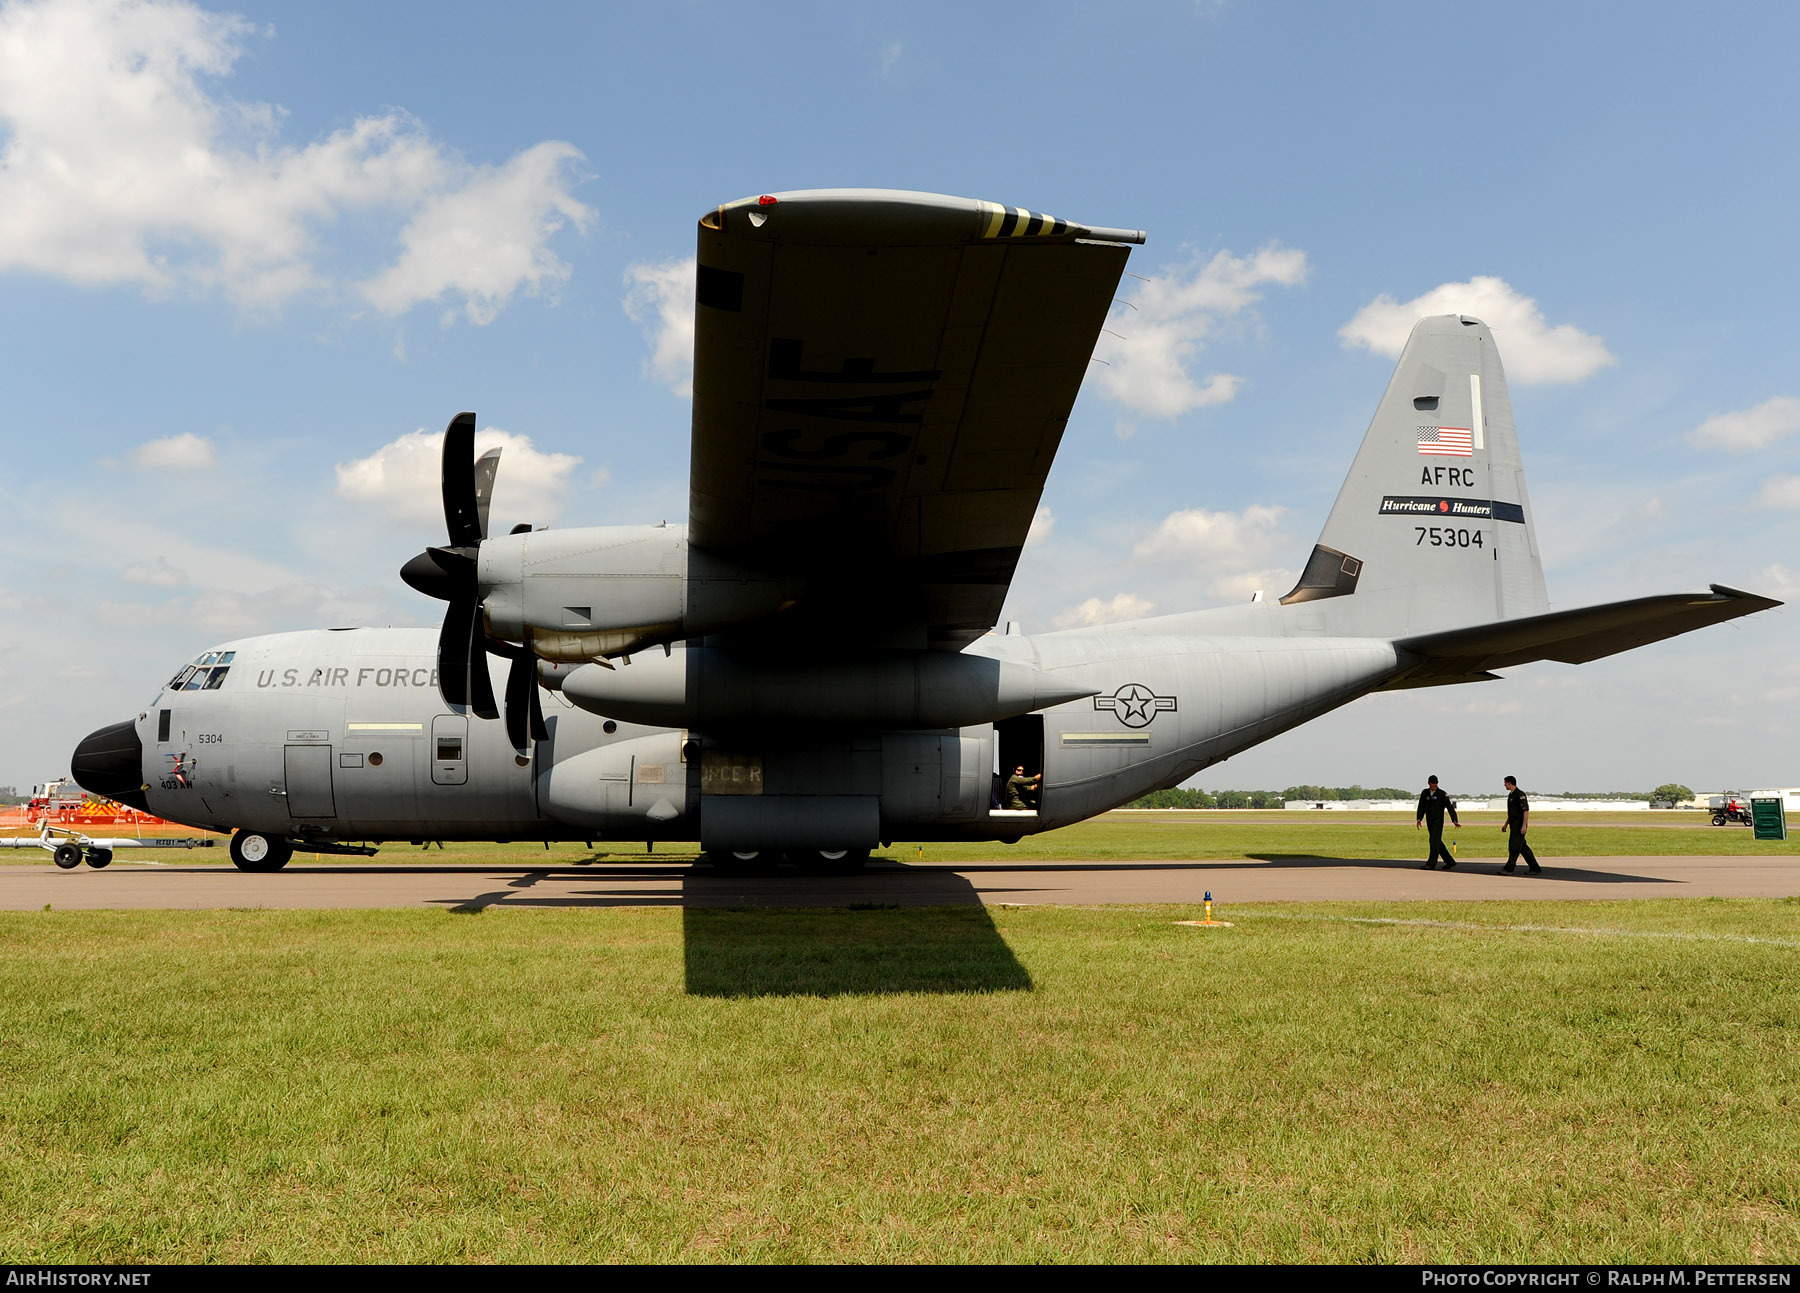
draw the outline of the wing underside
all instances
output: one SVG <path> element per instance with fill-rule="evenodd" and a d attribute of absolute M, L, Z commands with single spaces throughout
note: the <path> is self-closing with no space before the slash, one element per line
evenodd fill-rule
<path fill-rule="evenodd" d="M 1543 660 L 1580 664 L 1776 606 L 1781 602 L 1714 584 L 1709 593 L 1656 596 L 1488 624 L 1400 640 L 1395 645 L 1410 664 L 1383 689 L 1428 686 L 1489 679 L 1493 670 Z"/>
<path fill-rule="evenodd" d="M 958 649 L 994 625 L 1126 258 L 1128 231 L 1094 231 L 988 203 L 918 194 L 823 190 L 731 204 L 704 218 L 699 231 L 690 537 L 693 546 L 755 567 L 801 574 L 807 615 L 842 630 L 883 633 L 941 649 Z"/>

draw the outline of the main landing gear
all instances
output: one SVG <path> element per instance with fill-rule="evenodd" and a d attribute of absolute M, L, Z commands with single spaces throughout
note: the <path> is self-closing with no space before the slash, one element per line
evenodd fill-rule
<path fill-rule="evenodd" d="M 285 866 L 292 856 L 292 846 L 285 838 L 267 833 L 241 830 L 231 840 L 229 850 L 232 861 L 241 870 L 252 872 L 273 872 Z"/>
<path fill-rule="evenodd" d="M 815 874 L 851 874 L 862 870 L 868 861 L 870 851 L 866 849 L 801 849 L 787 850 L 711 851 L 706 856 L 714 867 L 722 871 L 744 874 L 773 873 L 785 860 L 805 872 Z"/>

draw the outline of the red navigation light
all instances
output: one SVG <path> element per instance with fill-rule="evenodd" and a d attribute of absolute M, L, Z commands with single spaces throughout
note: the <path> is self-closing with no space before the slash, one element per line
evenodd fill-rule
<path fill-rule="evenodd" d="M 769 195 L 762 195 L 757 200 L 759 206 L 771 206 L 777 204 L 777 198 Z"/>

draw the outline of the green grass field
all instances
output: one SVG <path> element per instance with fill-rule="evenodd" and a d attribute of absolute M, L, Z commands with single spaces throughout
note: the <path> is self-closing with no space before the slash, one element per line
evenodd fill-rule
<path fill-rule="evenodd" d="M 1224 911 L 1234 929 L 1180 928 L 1183 908 L 685 911 L 670 908 L 447 912 L 32 913 L 0 916 L 0 1261 L 1174 1260 L 1795 1262 L 1800 1249 L 1800 900 L 1269 906 Z"/>
<path fill-rule="evenodd" d="M 911 860 L 949 861 L 1245 859 L 1305 856 L 1336 858 L 1424 858 L 1425 840 L 1410 814 L 1207 811 L 1115 812 L 1081 824 L 1027 838 L 1019 844 L 897 842 L 875 856 Z M 1744 826 L 1713 828 L 1700 813 L 1541 814 L 1533 820 L 1530 837 L 1535 851 L 1545 859 L 1631 855 L 1800 855 L 1800 833 L 1781 843 L 1756 841 Z M 450 843 L 424 850 L 399 841 L 383 846 L 375 862 L 563 865 L 597 856 L 580 844 L 556 843 L 547 851 L 541 843 Z M 1464 814 L 1464 827 L 1445 832 L 1459 845 L 1459 858 L 1504 858 L 1506 851 L 1500 813 Z M 599 858 L 623 861 L 692 861 L 697 845 L 665 844 L 648 856 L 640 844 L 597 843 Z M 146 852 L 142 856 L 172 864 L 226 863 L 222 849 L 175 854 Z M 43 865 L 48 856 L 39 850 L 0 850 L 0 863 Z M 342 859 L 296 854 L 293 865 L 340 864 Z"/>

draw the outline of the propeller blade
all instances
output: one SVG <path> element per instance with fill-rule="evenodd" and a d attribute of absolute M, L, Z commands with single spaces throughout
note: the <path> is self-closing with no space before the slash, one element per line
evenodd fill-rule
<path fill-rule="evenodd" d="M 505 718 L 508 737 L 516 751 L 528 750 L 528 730 L 531 725 L 529 712 L 535 689 L 535 670 L 533 653 L 521 648 L 512 657 L 505 688 Z"/>
<path fill-rule="evenodd" d="M 496 447 L 483 454 L 474 464 L 474 486 L 480 535 L 484 539 L 488 536 L 491 496 L 502 449 Z"/>
<path fill-rule="evenodd" d="M 471 600 L 452 600 L 446 611 L 439 638 L 437 656 L 439 691 L 446 703 L 453 706 L 469 706 L 469 642 L 480 607 Z"/>
<path fill-rule="evenodd" d="M 533 740 L 537 742 L 548 741 L 549 735 L 542 710 L 541 695 L 534 675 L 533 684 L 529 693 L 530 699 L 529 706 L 530 732 Z"/>
<path fill-rule="evenodd" d="M 538 658 L 533 648 L 532 638 L 528 633 L 521 649 L 521 657 L 529 673 L 530 681 L 527 691 L 529 698 L 529 731 L 533 742 L 548 741 L 549 735 L 543 713 L 541 701 L 541 677 Z"/>
<path fill-rule="evenodd" d="M 468 641 L 467 663 L 469 672 L 469 711 L 479 718 L 494 720 L 500 716 L 494 695 L 487 660 L 487 639 L 480 621 L 480 607 L 476 603 Z"/>
<path fill-rule="evenodd" d="M 483 536 L 473 450 L 476 416 L 473 412 L 462 412 L 452 419 L 445 433 L 441 466 L 441 489 L 449 547 L 466 547 L 478 544 Z"/>

